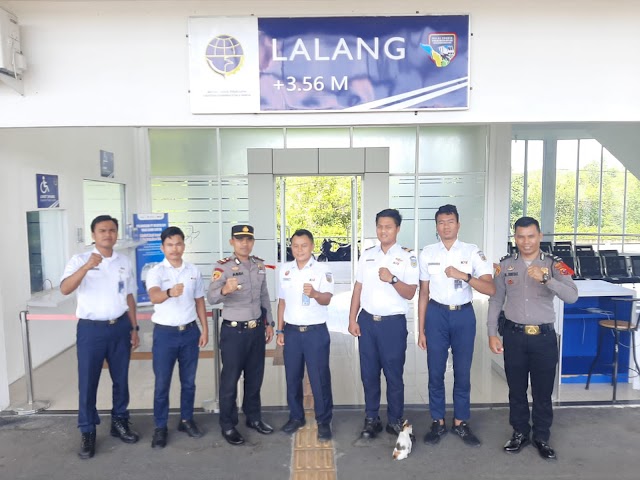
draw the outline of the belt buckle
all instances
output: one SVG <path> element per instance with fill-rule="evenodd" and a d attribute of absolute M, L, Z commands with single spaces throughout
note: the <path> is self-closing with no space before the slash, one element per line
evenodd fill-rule
<path fill-rule="evenodd" d="M 230 324 L 231 327 L 236 327 L 238 326 L 238 322 L 236 321 L 231 321 Z"/>
<path fill-rule="evenodd" d="M 382 321 L 382 316 L 380 315 L 372 315 L 372 319 L 377 322 Z"/>
<path fill-rule="evenodd" d="M 257 321 L 255 320 L 251 320 L 247 322 L 247 326 L 249 329 L 253 329 L 257 327 Z"/>
<path fill-rule="evenodd" d="M 460 306 L 458 305 L 448 305 L 448 309 L 451 311 L 460 310 Z"/>
<path fill-rule="evenodd" d="M 528 335 L 539 335 L 541 330 L 539 325 L 525 325 L 524 328 L 524 333 Z"/>
<path fill-rule="evenodd" d="M 182 331 L 186 330 L 187 326 L 188 325 L 181 325 L 177 327 L 178 329 L 178 331 Z"/>
<path fill-rule="evenodd" d="M 108 319 L 108 324 L 111 325 L 112 325 L 116 324 L 117 320 L 118 319 L 110 319 L 109 321 Z"/>
<path fill-rule="evenodd" d="M 300 332 L 302 332 L 302 333 L 307 331 L 308 330 L 308 326 L 300 326 L 298 327 Z"/>

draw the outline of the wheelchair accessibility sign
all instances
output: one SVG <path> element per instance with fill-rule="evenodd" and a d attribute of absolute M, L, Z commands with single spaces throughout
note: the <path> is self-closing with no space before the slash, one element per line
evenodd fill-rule
<path fill-rule="evenodd" d="M 58 175 L 36 174 L 37 205 L 37 208 L 59 208 Z"/>

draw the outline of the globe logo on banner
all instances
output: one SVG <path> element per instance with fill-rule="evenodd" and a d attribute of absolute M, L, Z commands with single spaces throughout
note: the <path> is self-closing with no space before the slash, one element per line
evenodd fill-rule
<path fill-rule="evenodd" d="M 243 47 L 237 39 L 229 35 L 224 34 L 214 37 L 207 46 L 205 55 L 208 64 L 212 70 L 225 78 L 239 71 L 242 66 L 244 59 L 244 54 Z"/>
<path fill-rule="evenodd" d="M 439 68 L 448 66 L 457 54 L 457 35 L 453 33 L 433 33 L 428 36 L 428 40 L 427 44 L 419 44 L 429 55 L 431 59 L 435 64 Z"/>

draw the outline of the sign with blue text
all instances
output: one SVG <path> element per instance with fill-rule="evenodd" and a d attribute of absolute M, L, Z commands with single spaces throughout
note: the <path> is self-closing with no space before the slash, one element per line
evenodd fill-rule
<path fill-rule="evenodd" d="M 438 16 L 354 17 L 276 18 L 236 17 L 194 17 L 189 19 L 191 108 L 193 113 L 242 113 L 304 111 L 339 111 L 348 112 L 467 109 L 469 105 L 469 54 L 470 24 L 468 15 L 443 15 Z"/>
<path fill-rule="evenodd" d="M 37 208 L 56 208 L 60 206 L 59 202 L 58 175 L 36 174 Z"/>
<path fill-rule="evenodd" d="M 146 277 L 150 269 L 164 259 L 164 255 L 161 249 L 161 241 L 160 236 L 163 230 L 168 227 L 168 213 L 150 213 L 148 214 L 133 214 L 133 227 L 137 233 L 136 236 L 141 241 L 148 242 L 143 245 L 136 247 L 136 259 L 137 281 L 138 292 L 137 299 L 137 303 L 149 303 L 149 296 L 146 287 Z"/>

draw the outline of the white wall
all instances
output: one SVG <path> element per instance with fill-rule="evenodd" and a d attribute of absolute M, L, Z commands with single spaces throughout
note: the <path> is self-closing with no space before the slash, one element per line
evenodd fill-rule
<path fill-rule="evenodd" d="M 481 123 L 563 121 L 619 121 L 640 120 L 640 98 L 637 87 L 640 70 L 637 54 L 640 49 L 637 21 L 640 16 L 640 3 L 635 0 L 562 2 L 555 0 L 451 0 L 447 2 L 418 0 L 388 0 L 264 1 L 86 1 L 0 1 L 2 5 L 16 13 L 22 26 L 23 50 L 31 66 L 25 76 L 25 97 L 19 95 L 4 85 L 0 86 L 0 126 L 111 125 L 177 126 L 200 125 L 336 125 L 414 123 Z M 412 113 L 224 115 L 190 115 L 188 97 L 187 20 L 189 16 L 215 15 L 302 16 L 335 15 L 411 15 L 418 11 L 422 14 L 470 13 L 472 29 L 471 62 L 472 88 L 469 111 Z"/>
<path fill-rule="evenodd" d="M 75 242 L 75 226 L 84 226 L 83 213 L 83 179 L 100 180 L 99 149 L 115 152 L 115 181 L 127 184 L 128 213 L 136 211 L 137 184 L 148 180 L 137 178 L 137 167 L 134 153 L 136 128 L 47 128 L 43 129 L 0 129 L 0 166 L 2 173 L 0 189 L 0 204 L 5 205 L 4 222 L 7 227 L 0 287 L 0 340 L 5 348 L 0 357 L 0 410 L 8 406 L 3 394 L 5 383 L 1 379 L 6 375 L 9 384 L 23 375 L 23 356 L 18 316 L 30 297 L 30 285 L 26 217 L 26 212 L 37 209 L 35 178 L 37 173 L 59 175 L 60 208 L 65 210 L 68 236 L 66 240 L 68 256 L 82 250 L 83 246 Z M 40 321 L 31 323 L 32 357 L 35 366 L 73 344 L 75 340 L 75 322 Z M 73 312 L 73 302 L 67 302 L 64 309 Z"/>

